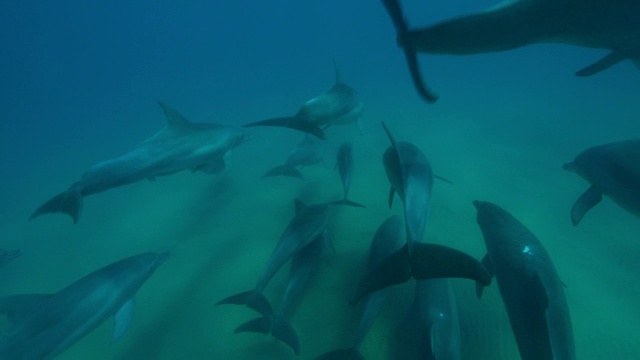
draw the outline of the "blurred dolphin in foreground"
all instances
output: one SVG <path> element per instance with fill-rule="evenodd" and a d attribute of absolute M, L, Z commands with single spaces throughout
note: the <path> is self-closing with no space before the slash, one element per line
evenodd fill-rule
<path fill-rule="evenodd" d="M 5 264 L 14 259 L 22 255 L 22 251 L 20 250 L 12 250 L 0 249 L 0 267 L 4 266 Z"/>
<path fill-rule="evenodd" d="M 314 165 L 323 161 L 322 154 L 324 146 L 324 141 L 306 134 L 305 133 L 305 138 L 292 150 L 284 164 L 273 168 L 267 171 L 262 177 L 263 179 L 267 177 L 278 176 L 296 177 L 302 180 L 303 176 L 298 168 L 301 167 Z"/>
<path fill-rule="evenodd" d="M 0 337 L 0 359 L 13 360 L 33 360 L 52 359 L 73 345 L 106 320 L 109 316 L 114 316 L 115 324 L 112 341 L 118 340 L 128 328 L 132 320 L 133 310 L 133 298 L 137 291 L 169 256 L 169 254 L 144 253 L 118 261 L 93 272 L 54 294 L 38 294 L 16 295 L 0 298 L 0 312 L 6 314 L 12 325 Z"/>
<path fill-rule="evenodd" d="M 179 113 L 163 103 L 158 102 L 166 116 L 167 124 L 163 129 L 137 146 L 131 151 L 117 158 L 96 164 L 83 174 L 80 180 L 72 184 L 68 190 L 57 195 L 42 205 L 31 215 L 31 219 L 44 214 L 61 212 L 69 215 L 73 218 L 74 224 L 78 222 L 83 204 L 83 197 L 146 179 L 153 180 L 157 177 L 171 174 L 184 170 L 201 171 L 207 173 L 218 173 L 226 168 L 225 155 L 233 148 L 245 141 L 246 137 L 240 129 L 214 124 L 190 122 Z"/>
<path fill-rule="evenodd" d="M 520 355 L 523 360 L 575 360 L 575 352 L 571 320 L 562 284 L 551 259 L 538 239 L 521 223 L 505 210 L 489 202 L 473 201 L 477 211 L 477 220 L 483 235 L 487 249 L 487 254 L 483 261 L 489 271 L 495 275 L 501 295 L 507 311 L 513 332 L 515 336 Z M 478 296 L 482 291 L 482 286 L 478 285 Z"/>
<path fill-rule="evenodd" d="M 271 306 L 262 293 L 264 289 L 280 268 L 299 251 L 309 244 L 325 232 L 330 213 L 329 205 L 325 204 L 315 204 L 306 206 L 299 200 L 295 200 L 296 214 L 287 226 L 276 247 L 269 258 L 267 265 L 260 277 L 254 289 L 230 296 L 218 302 L 214 305 L 229 304 L 245 305 L 257 311 L 263 315 L 267 316 L 273 313 Z"/>
<path fill-rule="evenodd" d="M 320 236 L 300 250 L 293 256 L 288 283 L 280 305 L 277 312 L 260 317 L 249 321 L 241 325 L 235 329 L 234 333 L 245 332 L 255 332 L 269 334 L 282 341 L 291 347 L 297 356 L 300 352 L 300 343 L 298 335 L 288 321 L 307 288 L 310 281 L 315 274 L 319 266 L 324 249 L 328 246 L 328 238 L 326 234 L 321 234 Z"/>
<path fill-rule="evenodd" d="M 350 188 L 352 175 L 354 167 L 353 154 L 353 144 L 349 142 L 345 142 L 338 149 L 336 158 L 337 162 L 336 165 L 340 174 L 344 192 L 343 195 L 343 199 L 332 203 L 364 208 L 366 206 L 348 199 L 348 193 Z"/>
<path fill-rule="evenodd" d="M 383 154 L 384 165 L 391 187 L 388 204 L 392 204 L 396 192 L 402 200 L 404 207 L 406 235 L 406 244 L 399 250 L 391 255 L 367 274 L 361 282 L 351 303 L 354 303 L 371 292 L 396 284 L 405 282 L 412 277 L 418 280 L 453 277 L 466 278 L 488 285 L 491 277 L 481 263 L 465 253 L 445 246 L 421 242 L 429 210 L 433 176 L 430 164 L 425 156 L 415 145 L 405 142 L 396 142 L 388 127 L 382 123 L 392 145 Z"/>
<path fill-rule="evenodd" d="M 351 347 L 335 350 L 321 355 L 315 358 L 315 360 L 341 360 L 345 359 L 364 360 L 364 358 L 360 352 L 359 349 L 367 334 L 373 325 L 376 318 L 380 312 L 389 295 L 391 288 L 385 288 L 372 293 L 367 296 L 363 306 L 358 327 L 355 333 L 355 339 Z M 401 237 L 402 226 L 403 226 L 401 218 L 397 215 L 393 215 L 386 220 L 380 225 L 375 234 L 370 247 L 367 269 L 370 270 L 376 266 L 383 260 L 396 251 L 401 248 L 404 242 Z"/>
<path fill-rule="evenodd" d="M 564 169 L 575 173 L 588 181 L 591 185 L 579 198 L 575 203 L 571 211 L 571 217 L 573 225 L 577 225 L 588 211 L 600 202 L 603 194 L 609 196 L 613 201 L 626 210 L 640 217 L 640 140 L 629 140 L 606 144 L 589 148 L 578 155 L 574 161 L 563 165 Z"/>
<path fill-rule="evenodd" d="M 355 123 L 361 118 L 363 111 L 363 105 L 356 92 L 352 88 L 341 81 L 339 71 L 334 63 L 335 73 L 335 83 L 328 91 L 313 98 L 304 103 L 294 116 L 274 118 L 251 123 L 244 125 L 245 127 L 262 126 L 268 126 L 285 127 L 309 133 L 322 139 L 327 139 L 324 131 L 328 126 Z"/>
<path fill-rule="evenodd" d="M 409 31 L 399 6 L 398 0 L 382 0 L 398 30 L 398 41 L 405 49 L 414 81 L 420 93 L 429 101 L 435 101 L 435 97 L 427 97 L 420 88 L 421 83 L 415 58 L 416 52 L 456 55 L 475 54 L 509 50 L 537 43 L 561 43 L 584 47 L 611 50 L 605 57 L 576 72 L 576 76 L 589 76 L 600 72 L 628 58 L 640 67 L 640 27 L 637 20 L 640 16 L 640 3 L 636 0 L 509 0 L 485 11 L 457 18 L 420 29 Z"/>

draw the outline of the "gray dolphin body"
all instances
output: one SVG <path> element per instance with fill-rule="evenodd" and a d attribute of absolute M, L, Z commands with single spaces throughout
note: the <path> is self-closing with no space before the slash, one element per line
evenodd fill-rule
<path fill-rule="evenodd" d="M 244 125 L 245 127 L 262 126 L 273 126 L 290 128 L 309 133 L 325 140 L 326 136 L 323 130 L 332 125 L 341 125 L 355 123 L 361 118 L 363 111 L 363 104 L 355 90 L 341 81 L 337 66 L 335 72 L 335 83 L 328 91 L 313 98 L 304 103 L 294 116 L 274 118 L 251 123 Z"/>
<path fill-rule="evenodd" d="M 319 163 L 323 161 L 322 154 L 324 147 L 325 141 L 316 138 L 305 134 L 305 138 L 292 150 L 284 164 L 273 168 L 267 171 L 261 178 L 276 176 L 296 177 L 303 180 L 303 176 L 299 168 L 307 166 L 311 166 Z"/>
<path fill-rule="evenodd" d="M 591 185 L 579 198 L 573 206 L 571 213 L 572 224 L 577 225 L 588 211 L 601 201 L 603 194 L 609 196 L 613 201 L 626 210 L 640 217 L 640 140 L 629 140 L 606 144 L 589 148 L 578 155 L 574 161 L 563 165 L 564 169 L 575 173 L 588 181 Z"/>
<path fill-rule="evenodd" d="M 352 301 L 353 303 L 372 292 L 391 285 L 405 282 L 412 277 L 418 280 L 452 277 L 468 278 L 486 284 L 490 284 L 490 277 L 483 265 L 472 257 L 460 251 L 444 246 L 421 242 L 425 230 L 430 201 L 433 176 L 429 162 L 424 155 L 415 145 L 404 142 L 396 142 L 388 128 L 382 124 L 392 144 L 383 154 L 383 162 L 391 187 L 389 202 L 390 206 L 396 192 L 402 200 L 404 207 L 406 236 L 407 242 L 405 246 L 390 256 L 366 275 L 360 284 Z"/>
<path fill-rule="evenodd" d="M 373 325 L 376 319 L 388 297 L 392 289 L 391 287 L 378 290 L 366 296 L 363 308 L 355 335 L 355 339 L 351 347 L 335 350 L 318 356 L 315 360 L 343 360 L 347 359 L 360 360 L 364 359 L 359 349 L 367 334 Z M 401 234 L 403 223 L 399 216 L 395 215 L 390 217 L 381 224 L 377 230 L 370 246 L 369 256 L 367 268 L 369 271 L 379 265 L 382 261 L 402 247 L 404 243 Z"/>
<path fill-rule="evenodd" d="M 502 299 L 507 310 L 513 332 L 517 342 L 520 355 L 523 360 L 575 360 L 575 353 L 571 321 L 563 287 L 551 259 L 538 239 L 522 224 L 505 210 L 491 203 L 474 201 L 477 212 L 477 221 L 483 234 L 488 254 L 483 260 L 489 270 L 495 274 Z"/>
<path fill-rule="evenodd" d="M 325 232 L 330 213 L 329 205 L 325 204 L 315 204 L 306 206 L 300 201 L 296 199 L 296 215 L 289 223 L 269 259 L 266 267 L 260 277 L 254 289 L 230 296 L 216 303 L 216 305 L 227 304 L 232 304 L 245 305 L 267 316 L 273 313 L 270 305 L 262 294 L 263 290 L 281 267 L 299 251 L 319 237 Z"/>
<path fill-rule="evenodd" d="M 338 149 L 336 157 L 336 165 L 339 171 L 343 187 L 343 199 L 332 203 L 335 204 L 339 204 L 357 207 L 364 207 L 366 206 L 348 199 L 348 195 L 351 183 L 352 176 L 354 168 L 353 151 L 353 144 L 350 142 L 345 142 Z"/>
<path fill-rule="evenodd" d="M 70 215 L 76 224 L 79 220 L 84 197 L 118 187 L 147 179 L 153 180 L 157 177 L 172 174 L 184 170 L 201 171 L 207 173 L 216 173 L 226 169 L 225 156 L 230 150 L 243 142 L 246 138 L 240 129 L 215 124 L 193 123 L 184 118 L 181 114 L 160 102 L 161 107 L 166 115 L 167 125 L 160 131 L 140 144 L 131 151 L 119 157 L 96 164 L 83 174 L 80 180 L 72 184 L 68 190 L 54 197 L 42 205 L 32 214 L 31 219 L 44 214 L 61 212 Z"/>
<path fill-rule="evenodd" d="M 0 337 L 0 358 L 10 360 L 35 360 L 52 359 L 74 344 L 113 315 L 116 321 L 112 341 L 117 340 L 128 327 L 132 319 L 133 297 L 139 289 L 162 263 L 168 258 L 168 254 L 145 253 L 127 258 L 104 267 L 82 278 L 55 294 L 14 295 L 0 299 L 0 312 L 7 314 L 12 325 Z"/>
<path fill-rule="evenodd" d="M 22 251 L 20 250 L 12 250 L 0 249 L 0 267 L 4 266 L 5 264 L 14 259 L 22 255 Z"/>

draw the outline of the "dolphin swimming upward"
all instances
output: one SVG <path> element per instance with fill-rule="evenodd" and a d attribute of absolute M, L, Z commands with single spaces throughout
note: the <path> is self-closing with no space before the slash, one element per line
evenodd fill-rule
<path fill-rule="evenodd" d="M 510 0 L 483 12 L 461 17 L 424 28 L 410 31 L 398 31 L 398 42 L 405 47 L 408 58 L 416 52 L 458 55 L 475 54 L 508 50 L 536 43 L 559 43 L 610 50 L 608 55 L 577 72 L 577 76 L 589 76 L 602 71 L 628 58 L 640 67 L 640 27 L 637 22 L 640 17 L 640 2 L 632 0 Z M 382 0 L 398 29 L 398 23 L 407 28 L 397 0 Z M 411 68 L 413 79 L 418 79 L 416 86 L 420 83 L 416 65 Z"/>
<path fill-rule="evenodd" d="M 114 316 L 115 324 L 112 341 L 116 341 L 121 337 L 132 321 L 133 297 L 139 289 L 162 263 L 169 257 L 168 253 L 145 253 L 121 260 L 104 267 L 80 279 L 55 294 L 40 294 L 16 295 L 0 298 L 0 312 L 5 313 L 11 323 L 10 327 L 0 335 L 0 359 L 13 360 L 38 360 L 51 359 L 63 352 L 85 336 L 111 316 Z"/>
<path fill-rule="evenodd" d="M 207 173 L 218 173 L 226 168 L 225 155 L 233 148 L 244 142 L 246 138 L 240 129 L 214 124 L 190 122 L 179 113 L 163 103 L 158 102 L 166 116 L 167 124 L 163 129 L 137 146 L 131 151 L 119 157 L 96 164 L 83 174 L 80 180 L 72 184 L 68 190 L 57 195 L 42 205 L 31 215 L 31 219 L 44 214 L 61 212 L 70 215 L 75 223 L 78 222 L 83 204 L 83 197 L 146 179 L 153 180 L 157 177 L 171 174 L 184 170 L 201 171 Z"/>
<path fill-rule="evenodd" d="M 330 203 L 333 204 L 338 204 L 364 208 L 365 206 L 359 203 L 349 200 L 348 197 L 354 165 L 353 158 L 353 143 L 349 142 L 344 142 L 339 148 L 336 157 L 337 162 L 336 167 L 338 168 L 343 186 L 343 199 Z"/>
<path fill-rule="evenodd" d="M 352 88 L 341 81 L 339 72 L 334 62 L 335 74 L 335 83 L 328 91 L 313 98 L 304 103 L 294 116 L 274 118 L 251 123 L 244 125 L 245 127 L 262 126 L 270 126 L 285 127 L 298 130 L 309 133 L 322 139 L 327 139 L 323 130 L 332 125 L 338 125 L 356 123 L 362 115 L 363 109 L 363 105 L 356 92 Z"/>
<path fill-rule="evenodd" d="M 322 154 L 325 141 L 319 139 L 306 134 L 304 138 L 290 153 L 284 164 L 275 167 L 267 171 L 262 177 L 263 179 L 267 177 L 280 176 L 295 177 L 303 180 L 303 176 L 301 172 L 298 168 L 314 165 L 323 161 Z"/>

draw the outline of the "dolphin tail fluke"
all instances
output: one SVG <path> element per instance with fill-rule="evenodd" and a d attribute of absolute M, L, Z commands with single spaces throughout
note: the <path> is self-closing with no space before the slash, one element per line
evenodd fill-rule
<path fill-rule="evenodd" d="M 331 205 L 343 205 L 355 207 L 365 208 L 365 206 L 364 205 L 350 200 L 346 198 L 344 198 L 344 199 L 328 203 Z"/>
<path fill-rule="evenodd" d="M 340 349 L 325 353 L 315 358 L 314 360 L 365 360 L 364 356 L 360 353 L 358 349 L 352 348 L 347 348 L 343 349 Z"/>
<path fill-rule="evenodd" d="M 70 189 L 57 195 L 42 205 L 34 211 L 29 220 L 33 219 L 41 215 L 51 213 L 65 213 L 72 217 L 74 223 L 77 223 L 79 219 L 83 204 L 81 192 L 78 186 L 74 184 Z"/>
<path fill-rule="evenodd" d="M 291 325 L 287 322 L 281 319 L 278 319 L 272 316 L 264 316 L 249 321 L 241 325 L 234 330 L 234 333 L 247 332 L 253 332 L 257 333 L 270 334 L 274 337 L 283 342 L 292 348 L 296 355 L 298 355 L 300 350 L 299 337 Z"/>
<path fill-rule="evenodd" d="M 324 140 L 326 139 L 326 135 L 323 130 L 319 127 L 315 125 L 305 121 L 301 120 L 294 116 L 289 117 L 282 117 L 269 119 L 255 122 L 243 125 L 243 127 L 268 126 L 280 127 L 284 127 L 293 129 L 308 133 L 317 137 Z"/>
<path fill-rule="evenodd" d="M 486 286 L 490 284 L 491 280 L 491 275 L 488 271 L 479 261 L 467 254 L 458 250 L 441 245 L 416 242 L 413 244 L 409 259 L 413 277 L 417 280 L 421 280 L 439 278 L 464 278 L 474 280 L 478 283 Z"/>
<path fill-rule="evenodd" d="M 267 171 L 262 177 L 262 179 L 269 177 L 279 176 L 294 177 L 303 180 L 303 176 L 301 172 L 296 168 L 292 166 L 286 165 L 282 165 L 273 168 Z"/>
<path fill-rule="evenodd" d="M 271 305 L 262 293 L 254 290 L 250 290 L 226 298 L 216 303 L 215 306 L 226 304 L 246 305 L 248 307 L 255 310 L 264 316 L 268 316 L 273 313 Z"/>

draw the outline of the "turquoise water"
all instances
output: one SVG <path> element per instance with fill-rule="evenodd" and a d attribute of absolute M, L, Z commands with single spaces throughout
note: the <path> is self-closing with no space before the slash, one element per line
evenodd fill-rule
<path fill-rule="evenodd" d="M 354 141 L 356 169 L 349 198 L 367 205 L 366 209 L 336 208 L 329 226 L 336 252 L 325 254 L 318 274 L 291 321 L 301 337 L 301 360 L 350 344 L 359 312 L 346 303 L 361 275 L 372 236 L 380 223 L 393 213 L 402 213 L 398 203 L 389 211 L 387 204 L 388 184 L 380 158 L 389 144 L 379 123 L 385 121 L 399 140 L 415 143 L 430 160 L 435 173 L 452 180 L 453 184 L 436 182 L 425 240 L 448 245 L 480 258 L 486 251 L 471 202 L 475 199 L 493 201 L 508 210 L 534 232 L 547 249 L 563 282 L 573 321 L 578 359 L 633 359 L 640 356 L 638 262 L 639 220 L 605 199 L 575 228 L 570 223 L 569 210 L 588 184 L 560 167 L 584 149 L 597 144 L 637 137 L 640 129 L 638 70 L 626 62 L 588 79 L 575 78 L 573 72 L 602 57 L 604 52 L 557 45 L 537 45 L 505 53 L 464 57 L 424 56 L 420 58 L 428 83 L 441 97 L 437 105 L 424 105 L 413 89 L 389 19 L 378 2 L 332 1 L 297 2 L 280 0 L 263 3 L 244 1 L 229 3 L 146 1 L 131 5 L 123 0 L 95 6 L 73 1 L 61 5 L 12 2 L 2 16 L 3 37 L 0 136 L 0 248 L 21 248 L 25 254 L 0 270 L 0 295 L 54 292 L 104 265 L 140 252 L 172 250 L 172 256 L 137 293 L 134 324 L 118 343 L 111 345 L 111 319 L 57 358 L 65 359 L 296 359 L 288 347 L 264 335 L 232 334 L 235 327 L 256 315 L 240 306 L 212 306 L 220 299 L 252 287 L 294 211 L 293 200 L 298 197 L 310 203 L 340 199 L 343 191 L 334 164 L 335 149 L 344 141 Z M 353 125 L 329 128 L 325 163 L 304 169 L 305 181 L 286 178 L 259 179 L 266 170 L 281 163 L 303 135 L 286 129 L 248 128 L 251 140 L 234 150 L 229 171 L 217 176 L 187 172 L 127 186 L 86 198 L 80 223 L 75 226 L 66 216 L 52 215 L 26 221 L 37 206 L 72 183 L 92 164 L 122 154 L 164 126 L 163 114 L 154 102 L 161 98 L 193 121 L 237 125 L 270 117 L 293 114 L 304 101 L 328 89 L 333 83 L 332 59 L 338 62 L 344 81 L 359 91 L 366 107 L 361 132 Z M 517 349 L 496 285 L 491 286 L 478 301 L 472 282 L 453 280 L 461 314 L 463 359 L 517 359 Z M 401 344 L 396 329 L 412 296 L 412 284 L 398 287 L 362 347 L 366 359 L 394 359 Z M 456 5 L 406 4 L 411 24 L 419 25 L 478 9 L 493 2 L 462 2 Z M 277 307 L 287 279 L 286 266 L 264 293 Z"/>

